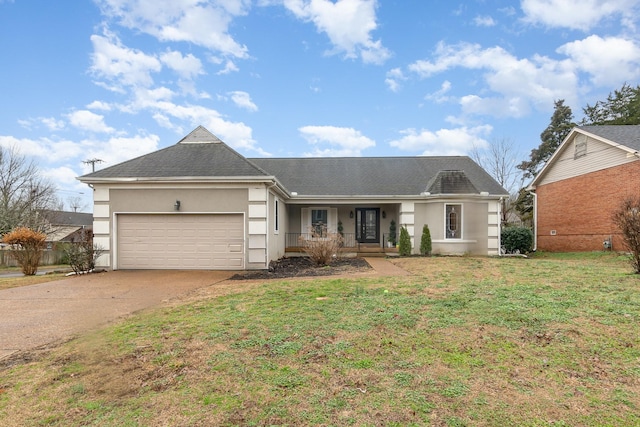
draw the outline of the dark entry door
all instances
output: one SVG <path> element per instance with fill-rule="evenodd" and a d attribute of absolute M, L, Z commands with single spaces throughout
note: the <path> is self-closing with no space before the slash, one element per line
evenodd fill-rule
<path fill-rule="evenodd" d="M 379 243 L 379 222 L 380 210 L 377 208 L 356 208 L 356 235 L 358 243 Z"/>

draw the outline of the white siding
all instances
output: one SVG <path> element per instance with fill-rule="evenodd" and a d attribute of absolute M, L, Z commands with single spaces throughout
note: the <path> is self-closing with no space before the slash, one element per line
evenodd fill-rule
<path fill-rule="evenodd" d="M 539 186 L 583 175 L 592 172 L 617 166 L 637 160 L 635 157 L 628 158 L 626 152 L 614 146 L 586 136 L 582 134 L 576 133 L 576 137 L 566 143 L 554 162 L 545 172 L 541 179 L 536 185 Z M 575 158 L 575 138 L 586 138 L 587 146 L 587 154 L 581 157 Z"/>

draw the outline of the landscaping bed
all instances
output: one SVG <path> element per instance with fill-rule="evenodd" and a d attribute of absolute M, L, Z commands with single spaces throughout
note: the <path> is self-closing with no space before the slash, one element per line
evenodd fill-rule
<path fill-rule="evenodd" d="M 284 257 L 270 263 L 268 270 L 245 271 L 234 275 L 229 279 L 236 280 L 271 279 L 295 277 L 316 276 L 323 276 L 352 273 L 366 271 L 371 268 L 367 262 L 361 258 L 338 258 L 333 261 L 327 266 L 317 266 L 309 257 L 303 256 L 297 257 Z"/>

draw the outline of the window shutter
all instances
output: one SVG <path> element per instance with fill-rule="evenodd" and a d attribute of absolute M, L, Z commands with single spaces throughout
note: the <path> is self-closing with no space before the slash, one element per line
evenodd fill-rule
<path fill-rule="evenodd" d="M 330 208 L 328 214 L 328 232 L 335 233 L 337 232 L 337 225 L 338 219 L 337 208 Z"/>
<path fill-rule="evenodd" d="M 310 211 L 309 208 L 301 208 L 301 217 L 300 221 L 301 225 L 301 234 L 305 234 L 309 232 L 309 228 L 311 225 Z"/>

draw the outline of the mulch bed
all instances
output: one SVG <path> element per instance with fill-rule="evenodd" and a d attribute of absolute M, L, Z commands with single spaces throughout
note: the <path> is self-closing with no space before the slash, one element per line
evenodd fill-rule
<path fill-rule="evenodd" d="M 247 271 L 236 274 L 229 279 L 234 280 L 273 279 L 296 277 L 324 276 L 366 271 L 372 267 L 362 258 L 339 258 L 335 260 L 328 266 L 317 266 L 306 256 L 299 257 L 285 257 L 270 263 L 268 270 L 263 270 Z"/>

